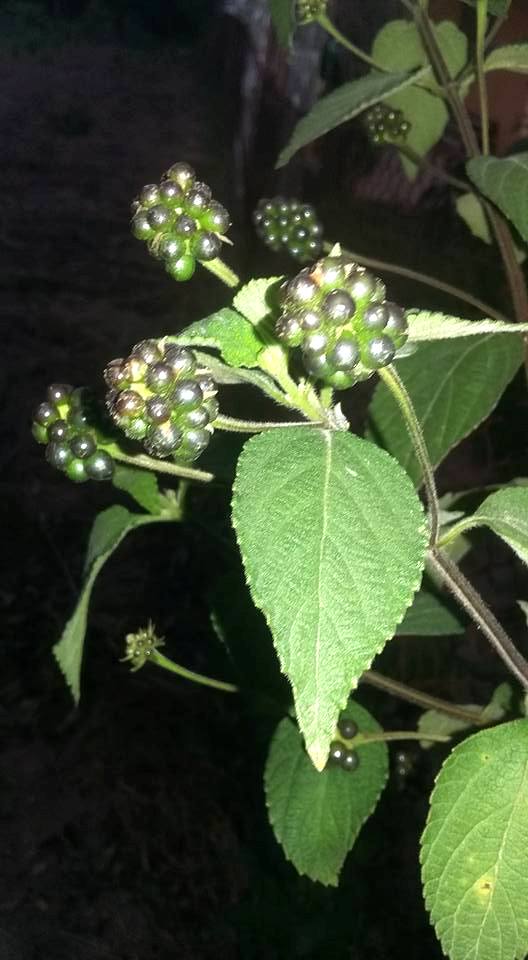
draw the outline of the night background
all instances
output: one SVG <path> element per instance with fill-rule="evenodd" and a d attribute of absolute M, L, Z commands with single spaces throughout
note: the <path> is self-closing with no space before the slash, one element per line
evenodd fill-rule
<path fill-rule="evenodd" d="M 95 513 L 114 502 L 132 503 L 108 484 L 75 486 L 50 468 L 30 433 L 31 414 L 52 381 L 99 385 L 105 364 L 143 338 L 174 332 L 229 302 L 229 292 L 201 267 L 190 283 L 176 284 L 130 233 L 130 202 L 140 189 L 177 160 L 187 160 L 231 213 L 233 246 L 224 257 L 243 278 L 297 272 L 294 262 L 258 247 L 250 214 L 260 196 L 281 193 L 315 203 L 327 236 L 354 251 L 420 269 L 470 291 L 508 314 L 511 309 L 496 250 L 473 238 L 456 213 L 450 188 L 425 174 L 410 186 L 392 149 L 374 151 L 359 121 L 352 121 L 300 152 L 283 171 L 273 166 L 296 121 L 320 95 L 364 69 L 315 26 L 299 31 L 290 71 L 274 39 L 265 2 L 206 0 L 15 0 L 0 3 L 0 112 L 2 183 L 1 223 L 4 357 L 0 467 L 4 570 L 0 581 L 3 633 L 0 685 L 0 960 L 205 960 L 209 958 L 363 960 L 403 955 L 410 960 L 442 957 L 422 903 L 417 848 L 442 750 L 393 749 L 390 784 L 347 861 L 338 891 L 299 878 L 275 842 L 266 817 L 261 773 L 275 718 L 254 713 L 249 701 L 197 687 L 149 667 L 132 675 L 121 662 L 125 634 L 153 620 L 167 641 L 167 653 L 194 669 L 229 679 L 231 667 L 209 623 L 208 594 L 235 559 L 224 516 L 228 489 L 195 490 L 189 523 L 137 530 L 121 545 L 96 584 L 90 611 L 81 705 L 76 711 L 50 652 L 73 608 L 81 581 L 84 550 Z M 379 659 L 386 673 L 458 702 L 484 702 L 505 673 L 474 627 L 463 640 L 402 638 Z M 491 417 L 441 466 L 440 491 L 472 488 L 526 474 L 527 393 L 520 373 Z M 526 575 L 502 542 L 480 533 L 464 566 L 515 640 L 526 628 L 515 601 L 528 596 Z M 490 81 L 494 148 L 500 154 L 525 148 L 528 135 L 528 77 L 497 74 Z M 335 1 L 332 12 L 342 31 L 365 50 L 384 21 L 402 14 L 397 0 Z M 470 317 L 467 307 L 443 294 L 385 274 L 391 298 L 406 306 L 419 305 Z M 419 710 L 362 687 L 359 698 L 385 726 L 415 726 Z M 463 152 L 451 126 L 434 152 L 436 161 L 455 174 L 463 171 Z M 500 36 L 501 43 L 528 40 L 528 12 L 518 0 Z M 354 428 L 362 432 L 371 380 L 344 401 Z M 473 12 L 455 0 L 431 5 L 437 18 L 450 17 L 469 33 Z M 239 393 L 226 395 L 230 413 L 241 415 Z"/>

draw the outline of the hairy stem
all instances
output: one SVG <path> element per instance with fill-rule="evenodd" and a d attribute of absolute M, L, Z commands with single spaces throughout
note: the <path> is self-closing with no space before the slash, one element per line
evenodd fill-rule
<path fill-rule="evenodd" d="M 202 265 L 219 279 L 227 286 L 231 288 L 234 288 L 240 285 L 241 281 L 237 274 L 229 268 L 225 262 L 219 258 L 208 261 L 203 261 Z"/>
<path fill-rule="evenodd" d="M 397 403 L 402 414 L 414 448 L 421 470 L 429 509 L 430 525 L 430 542 L 433 546 L 437 542 L 439 527 L 439 506 L 433 467 L 431 463 L 420 423 L 416 415 L 412 401 L 399 375 L 394 367 L 391 365 L 378 371 L 381 378 L 391 392 Z"/>
<path fill-rule="evenodd" d="M 343 253 L 352 259 L 372 269 L 394 274 L 410 279 L 446 293 L 476 308 L 485 316 L 504 322 L 510 322 L 506 316 L 489 305 L 467 292 L 448 283 L 410 268 L 377 259 L 343 248 Z M 324 251 L 329 253 L 334 245 L 330 243 L 324 243 Z"/>
<path fill-rule="evenodd" d="M 417 731 L 385 731 L 380 733 L 364 734 L 360 734 L 353 740 L 353 746 L 358 747 L 365 744 L 380 742 L 385 742 L 401 740 L 414 741 L 420 741 L 425 740 L 434 742 L 445 743 L 450 741 L 451 737 L 447 735 L 424 733 Z"/>
<path fill-rule="evenodd" d="M 125 463 L 155 472 L 167 474 L 189 480 L 194 480 L 199 482 L 208 483 L 214 480 L 214 475 L 203 471 L 166 461 L 160 460 L 141 454 L 131 456 L 123 453 L 119 448 L 112 446 L 110 451 L 113 458 L 117 461 Z"/>
<path fill-rule="evenodd" d="M 432 709 L 445 714 L 478 726 L 483 724 L 482 714 L 478 711 L 474 711 L 467 708 L 417 690 L 401 682 L 385 676 L 375 671 L 370 670 L 362 675 L 361 681 L 405 701 L 428 710 Z"/>
<path fill-rule="evenodd" d="M 528 663 L 517 649 L 508 635 L 487 606 L 482 598 L 453 561 L 437 548 L 430 551 L 428 563 L 439 575 L 455 598 L 482 631 L 511 672 L 520 682 L 525 690 L 528 690 Z"/>
<path fill-rule="evenodd" d="M 326 425 L 321 421 L 305 420 L 301 421 L 265 422 L 241 420 L 223 415 L 216 418 L 214 422 L 214 428 L 228 432 L 257 433 L 279 428 L 304 427 L 313 427 Z"/>
<path fill-rule="evenodd" d="M 374 61 L 372 57 L 347 39 L 324 12 L 317 17 L 317 21 L 323 29 L 337 41 L 341 45 L 349 51 L 356 57 L 378 71 L 383 71 L 383 68 Z"/>
<path fill-rule="evenodd" d="M 477 0 L 476 21 L 477 19 L 476 42 L 476 72 L 479 96 L 482 132 L 481 130 L 482 153 L 485 155 L 489 154 L 490 149 L 489 132 L 489 110 L 487 88 L 484 65 L 488 0 Z"/>
<path fill-rule="evenodd" d="M 215 679 L 190 670 L 164 656 L 155 649 L 149 657 L 149 662 L 153 663 L 162 668 L 192 682 L 226 692 L 238 692 L 238 687 L 231 683 Z"/>

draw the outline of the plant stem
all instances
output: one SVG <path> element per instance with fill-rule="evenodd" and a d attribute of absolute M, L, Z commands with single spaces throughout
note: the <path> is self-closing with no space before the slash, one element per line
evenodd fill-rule
<path fill-rule="evenodd" d="M 489 110 L 486 79 L 484 66 L 488 0 L 477 0 L 476 21 L 477 21 L 476 40 L 476 73 L 478 86 L 482 129 L 481 133 L 482 147 L 482 153 L 485 155 L 489 154 L 490 143 L 489 142 Z"/>
<path fill-rule="evenodd" d="M 304 427 L 326 426 L 323 421 L 304 420 L 300 421 L 264 422 L 240 420 L 223 415 L 216 418 L 214 422 L 214 428 L 228 432 L 257 433 L 279 428 Z"/>
<path fill-rule="evenodd" d="M 234 288 L 240 285 L 241 281 L 237 274 L 229 268 L 225 262 L 219 258 L 208 261 L 203 261 L 202 266 L 204 267 L 217 277 L 227 286 L 231 288 Z"/>
<path fill-rule="evenodd" d="M 358 747 L 366 744 L 380 742 L 386 742 L 400 740 L 406 740 L 419 741 L 426 740 L 434 742 L 445 743 L 450 741 L 451 737 L 447 735 L 424 733 L 417 731 L 385 731 L 381 733 L 366 734 L 359 734 L 353 741 L 353 747 Z"/>
<path fill-rule="evenodd" d="M 377 371 L 397 402 L 406 424 L 421 470 L 428 503 L 430 520 L 430 544 L 434 545 L 437 540 L 439 528 L 439 506 L 433 467 L 430 460 L 422 430 L 410 397 L 401 378 L 394 367 L 390 365 Z"/>
<path fill-rule="evenodd" d="M 450 557 L 437 548 L 431 550 L 428 559 L 429 564 L 441 577 L 450 591 L 464 609 L 482 631 L 507 666 L 510 671 L 520 682 L 525 690 L 528 690 L 528 663 L 515 646 L 512 641 L 478 593 Z"/>
<path fill-rule="evenodd" d="M 112 446 L 111 451 L 111 455 L 115 460 L 155 472 L 168 474 L 185 479 L 208 483 L 214 480 L 214 475 L 203 471 L 170 462 L 160 460 L 141 454 L 130 456 L 122 452 L 119 448 Z"/>
<path fill-rule="evenodd" d="M 471 294 L 437 278 L 424 274 L 413 269 L 369 257 L 343 248 L 343 253 L 358 262 L 373 269 L 402 276 L 423 284 L 432 288 L 438 289 L 458 299 L 471 305 L 477 309 L 485 316 L 504 322 L 510 322 L 506 316 Z M 333 244 L 325 243 L 323 249 L 328 253 L 332 250 Z"/>
<path fill-rule="evenodd" d="M 385 69 L 375 62 L 373 58 L 346 38 L 325 13 L 321 13 L 316 19 L 320 26 L 340 44 L 348 50 L 359 59 L 378 71 L 383 72 Z"/>
<path fill-rule="evenodd" d="M 447 546 L 465 532 L 483 524 L 477 517 L 466 517 L 455 523 L 437 540 L 437 548 L 443 548 Z"/>
<path fill-rule="evenodd" d="M 483 721 L 481 713 L 428 694 L 374 671 L 370 670 L 362 674 L 361 681 L 405 701 L 426 709 L 433 709 L 445 714 L 468 722 L 477 725 L 482 725 Z"/>
<path fill-rule="evenodd" d="M 418 170 L 428 170 L 435 174 L 439 179 L 449 184 L 458 190 L 465 192 L 474 190 L 470 184 L 446 172 L 442 168 L 423 157 L 407 144 L 403 143 L 394 142 L 394 146 L 396 146 L 399 152 L 405 156 L 417 166 Z"/>
<path fill-rule="evenodd" d="M 149 661 L 166 670 L 176 674 L 190 681 L 225 692 L 238 692 L 238 687 L 231 683 L 219 680 L 194 672 L 171 660 L 160 653 L 155 649 L 149 657 Z"/>

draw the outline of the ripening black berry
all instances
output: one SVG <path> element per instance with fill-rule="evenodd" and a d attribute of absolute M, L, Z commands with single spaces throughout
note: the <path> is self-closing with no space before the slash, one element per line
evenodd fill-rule
<path fill-rule="evenodd" d="M 48 463 L 56 469 L 63 470 L 72 459 L 73 455 L 70 445 L 65 442 L 54 441 L 48 444 L 45 455 Z"/>
<path fill-rule="evenodd" d="M 370 361 L 376 366 L 384 366 L 390 363 L 395 356 L 396 350 L 392 339 L 388 336 L 383 335 L 375 338 L 367 342 L 366 352 Z"/>
<path fill-rule="evenodd" d="M 342 737 L 347 740 L 353 739 L 358 734 L 358 726 L 354 721 L 345 717 L 340 717 L 338 723 L 338 729 Z"/>
<path fill-rule="evenodd" d="M 70 442 L 70 447 L 74 457 L 83 460 L 95 453 L 97 446 L 95 441 L 91 433 L 86 432 L 75 435 Z"/>
<path fill-rule="evenodd" d="M 146 216 L 149 223 L 153 230 L 157 232 L 168 225 L 172 219 L 172 213 L 170 208 L 163 204 L 157 204 L 149 209 Z"/>
<path fill-rule="evenodd" d="M 355 305 L 350 295 L 345 290 L 333 290 L 325 296 L 322 302 L 322 309 L 327 318 L 333 323 L 340 326 L 344 324 L 354 315 L 355 309 Z"/>
<path fill-rule="evenodd" d="M 149 340 L 135 345 L 131 356 L 106 367 L 113 371 L 115 366 L 129 375 L 105 377 L 117 386 L 110 387 L 107 396 L 107 405 L 114 422 L 130 439 L 142 441 L 146 450 L 151 456 L 160 457 L 172 456 L 183 462 L 191 462 L 203 451 L 209 442 L 213 431 L 212 423 L 219 413 L 215 397 L 217 390 L 214 381 L 206 370 L 198 370 L 196 359 L 192 351 L 176 344 Z M 129 379 L 132 375 L 136 378 L 132 384 Z"/>
<path fill-rule="evenodd" d="M 177 162 L 170 167 L 165 176 L 166 179 L 174 180 L 182 189 L 184 191 L 188 190 L 195 181 L 196 177 L 194 170 L 187 162 Z"/>
<path fill-rule="evenodd" d="M 49 385 L 47 392 L 47 398 L 50 404 L 57 405 L 65 401 L 68 401 L 71 396 L 74 388 L 68 384 L 56 384 Z"/>
<path fill-rule="evenodd" d="M 192 239 L 190 245 L 191 253 L 200 261 L 205 262 L 213 259 L 217 257 L 221 248 L 221 242 L 216 234 L 205 231 L 199 231 Z"/>
<path fill-rule="evenodd" d="M 147 184 L 142 189 L 139 198 L 139 202 L 142 206 L 151 207 L 160 202 L 160 192 L 158 186 L 155 184 Z"/>
<path fill-rule="evenodd" d="M 113 475 L 115 467 L 113 459 L 106 451 L 98 450 L 87 459 L 84 464 L 86 473 L 89 478 L 98 481 L 110 479 Z"/>
<path fill-rule="evenodd" d="M 329 764 L 336 765 L 341 765 L 342 761 L 347 749 L 345 745 L 340 741 L 333 741 L 330 745 L 329 757 L 328 760 Z"/>
<path fill-rule="evenodd" d="M 67 420 L 60 419 L 53 422 L 48 429 L 48 437 L 50 441 L 55 441 L 59 442 L 67 439 L 70 429 Z"/>
<path fill-rule="evenodd" d="M 178 206 L 181 202 L 184 192 L 180 186 L 176 181 L 167 179 L 161 182 L 158 191 L 161 202 L 170 207 Z"/>
<path fill-rule="evenodd" d="M 359 759 L 358 755 L 356 751 L 347 749 L 345 751 L 340 764 L 343 769 L 351 772 L 355 771 L 359 765 Z"/>
<path fill-rule="evenodd" d="M 366 129 L 371 142 L 377 145 L 405 140 L 411 128 L 411 124 L 404 116 L 402 111 L 394 108 L 386 103 L 378 103 L 369 109 L 364 115 Z"/>
<path fill-rule="evenodd" d="M 55 406 L 49 403 L 45 402 L 39 405 L 34 415 L 34 421 L 43 426 L 47 427 L 56 420 L 59 420 L 59 414 Z"/>
<path fill-rule="evenodd" d="M 90 478 L 83 463 L 90 457 L 103 453 L 108 470 L 113 468 L 113 460 L 106 452 L 98 447 L 99 437 L 97 422 L 97 411 L 90 393 L 84 389 L 78 388 L 74 390 L 70 385 L 54 384 L 49 387 L 47 392 L 50 402 L 41 404 L 36 413 L 33 425 L 33 434 L 39 443 L 47 444 L 45 453 L 48 464 L 63 472 L 77 483 Z"/>

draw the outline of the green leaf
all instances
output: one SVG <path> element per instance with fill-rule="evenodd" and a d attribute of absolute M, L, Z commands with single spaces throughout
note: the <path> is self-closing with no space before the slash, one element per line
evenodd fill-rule
<path fill-rule="evenodd" d="M 410 309 L 406 314 L 409 327 L 409 338 L 414 342 L 423 342 L 462 338 L 470 336 L 499 333 L 504 334 L 521 334 L 528 331 L 528 324 L 507 323 L 496 320 L 486 319 L 479 321 L 468 320 L 444 314 L 436 311 L 416 310 Z"/>
<path fill-rule="evenodd" d="M 162 508 L 162 500 L 156 476 L 152 472 L 131 467 L 120 464 L 116 464 L 112 481 L 115 487 L 127 493 L 142 507 L 149 513 L 155 515 L 160 513 Z"/>
<path fill-rule="evenodd" d="M 511 0 L 488 0 L 488 14 L 496 16 L 504 16 L 508 11 L 511 4 Z M 463 2 L 470 6 L 475 7 L 480 0 L 463 0 Z"/>
<path fill-rule="evenodd" d="M 468 175 L 477 188 L 502 211 L 504 215 L 510 219 L 524 240 L 528 243 L 528 153 L 519 153 L 514 156 L 501 158 L 491 157 L 476 157 L 467 162 L 466 167 Z"/>
<path fill-rule="evenodd" d="M 489 245 L 493 242 L 488 222 L 483 208 L 482 203 L 474 193 L 469 192 L 459 196 L 456 201 L 456 208 L 459 215 L 473 234 L 475 236 Z M 526 259 L 526 252 L 515 246 L 516 258 L 520 264 Z"/>
<path fill-rule="evenodd" d="M 415 354 L 397 362 L 397 369 L 410 395 L 423 431 L 430 458 L 434 466 L 440 463 L 450 450 L 477 427 L 492 411 L 522 362 L 522 342 L 520 337 L 509 335 L 487 335 L 479 338 L 467 338 L 444 342 L 424 343 Z M 403 426 L 398 405 L 385 385 L 380 383 L 376 389 L 370 409 L 370 432 L 404 467 L 416 483 L 421 482 L 421 474 L 409 436 Z"/>
<path fill-rule="evenodd" d="M 453 960 L 522 960 L 528 951 L 528 720 L 522 719 L 475 734 L 455 748 L 441 770 L 431 797 L 430 811 L 422 842 L 422 875 L 426 904 L 445 953 Z"/>
<path fill-rule="evenodd" d="M 270 12 L 278 43 L 282 47 L 289 47 L 295 23 L 294 12 L 294 0 L 270 0 Z"/>
<path fill-rule="evenodd" d="M 259 278 L 251 280 L 238 291 L 233 301 L 233 307 L 254 326 L 259 326 L 266 320 L 270 313 L 273 294 L 283 277 L 270 277 L 268 278 Z"/>
<path fill-rule="evenodd" d="M 319 771 L 324 767 L 340 710 L 361 676 L 397 628 L 419 584 L 427 545 L 427 525 L 422 508 L 409 480 L 392 458 L 374 445 L 347 433 L 291 428 L 258 435 L 247 442 L 240 457 L 234 489 L 233 520 L 253 600 L 267 617 L 281 664 L 292 685 L 298 721 L 313 762 Z"/>
<path fill-rule="evenodd" d="M 163 518 L 150 515 L 133 514 L 121 506 L 113 506 L 98 515 L 92 528 L 86 555 L 83 586 L 74 613 L 66 625 L 60 640 L 53 647 L 54 655 L 77 704 L 80 698 L 80 678 L 88 610 L 92 589 L 96 578 L 103 565 L 129 531 L 141 525 L 158 521 Z"/>
<path fill-rule="evenodd" d="M 488 56 L 485 61 L 484 67 L 487 73 L 494 70 L 506 70 L 523 74 L 528 73 L 528 43 L 520 43 L 501 46 L 494 49 Z"/>
<path fill-rule="evenodd" d="M 502 683 L 496 689 L 489 704 L 485 707 L 474 704 L 467 704 L 461 705 L 466 711 L 473 711 L 476 715 L 474 722 L 451 716 L 436 710 L 429 710 L 422 714 L 419 720 L 417 730 L 424 734 L 438 734 L 450 736 L 457 733 L 462 732 L 478 725 L 494 723 L 502 719 L 511 707 L 512 697 L 512 687 L 507 683 Z M 431 740 L 424 740 L 419 742 L 422 749 L 429 749 L 435 745 Z M 480 721 L 476 718 L 480 715 Z"/>
<path fill-rule="evenodd" d="M 293 155 L 302 147 L 353 118 L 377 102 L 387 100 L 389 96 L 413 83 L 415 77 L 406 73 L 392 73 L 370 73 L 356 80 L 344 84 L 319 100 L 309 112 L 298 122 L 287 145 L 280 154 L 276 165 L 278 169 L 287 164 Z"/>
<path fill-rule="evenodd" d="M 528 563 L 528 487 L 506 487 L 490 495 L 480 506 L 474 515 L 474 519 L 480 524 L 487 525 L 511 547 L 524 563 Z"/>
<path fill-rule="evenodd" d="M 448 111 L 442 99 L 434 95 L 435 87 L 430 68 L 424 76 L 420 87 L 414 85 L 393 93 L 387 99 L 388 104 L 395 109 L 400 110 L 412 124 L 405 142 L 420 156 L 425 156 L 440 139 L 449 119 Z M 372 57 L 384 70 L 408 72 L 427 67 L 429 61 L 414 21 L 394 20 L 385 24 L 376 36 L 372 49 Z M 444 21 L 434 26 L 436 37 L 452 77 L 456 76 L 467 62 L 467 39 L 452 21 Z M 417 174 L 416 164 L 402 156 L 402 165 L 411 178 Z M 423 89 L 428 82 L 431 89 Z"/>
<path fill-rule="evenodd" d="M 463 634 L 466 629 L 459 619 L 443 601 L 428 590 L 422 589 L 415 595 L 412 605 L 408 610 L 402 622 L 397 629 L 397 635 L 430 636 L 438 636 Z"/>
<path fill-rule="evenodd" d="M 229 308 L 223 308 L 210 316 L 192 324 L 176 337 L 168 337 L 169 341 L 185 345 L 208 347 L 219 350 L 226 363 L 234 367 L 254 367 L 258 365 L 258 356 L 264 345 L 253 325 L 246 320 L 241 314 Z"/>
<path fill-rule="evenodd" d="M 347 854 L 352 848 L 362 825 L 374 809 L 387 780 L 388 770 L 388 752 L 384 742 L 365 744 L 358 748 L 359 766 L 353 773 L 336 767 L 329 767 L 320 773 L 316 771 L 305 751 L 299 730 L 291 719 L 287 718 L 278 725 L 271 743 L 265 773 L 265 787 L 269 818 L 274 832 L 286 855 L 300 874 L 326 885 L 337 885 L 340 871 Z M 350 702 L 345 712 L 347 718 L 354 720 L 362 732 L 380 732 L 381 728 L 368 712 L 354 702 Z"/>

